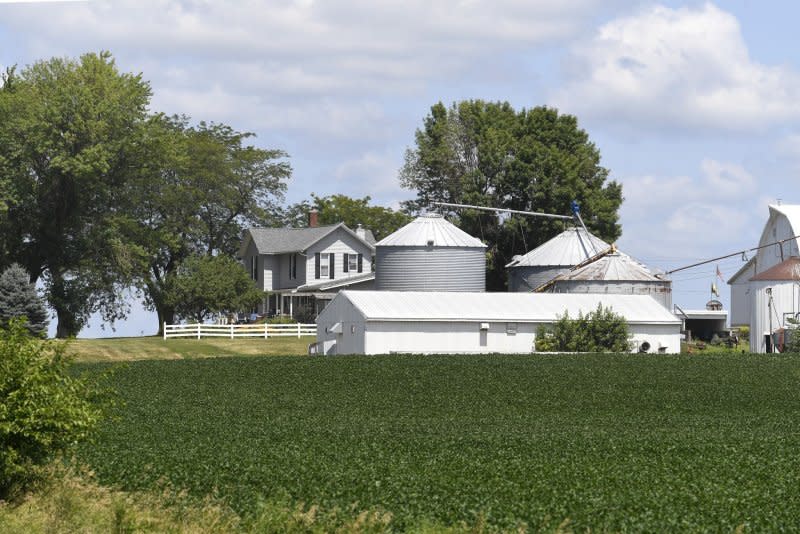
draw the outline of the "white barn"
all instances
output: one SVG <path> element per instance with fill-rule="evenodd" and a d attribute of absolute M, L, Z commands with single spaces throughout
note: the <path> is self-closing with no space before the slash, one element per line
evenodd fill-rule
<path fill-rule="evenodd" d="M 640 350 L 647 341 L 648 352 L 679 353 L 681 321 L 648 295 L 555 294 L 529 293 L 355 291 L 346 290 L 339 293 L 317 318 L 317 352 L 327 354 L 452 353 L 527 353 L 535 351 L 536 332 L 540 326 L 552 324 L 566 311 L 572 317 L 594 311 L 600 303 L 624 317 L 628 322 L 633 350 Z"/>
<path fill-rule="evenodd" d="M 774 349 L 783 350 L 780 332 L 793 328 L 800 314 L 800 258 L 792 257 L 750 278 L 751 323 L 750 340 L 750 351 L 756 353 L 774 352 Z"/>
<path fill-rule="evenodd" d="M 800 255 L 797 240 L 793 239 L 779 245 L 765 246 L 771 243 L 789 239 L 800 234 L 800 205 L 785 205 L 778 204 L 769 206 L 769 217 L 762 231 L 758 246 L 764 246 L 755 253 L 728 281 L 731 288 L 731 326 L 751 326 L 751 315 L 754 295 L 751 280 L 755 276 L 766 271 L 791 257 L 796 257 Z"/>

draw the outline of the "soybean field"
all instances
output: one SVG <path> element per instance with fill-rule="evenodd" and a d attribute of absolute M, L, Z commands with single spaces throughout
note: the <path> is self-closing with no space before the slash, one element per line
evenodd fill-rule
<path fill-rule="evenodd" d="M 287 502 L 329 510 L 378 510 L 392 514 L 391 529 L 403 530 L 425 525 L 480 525 L 492 529 L 636 531 L 729 531 L 743 526 L 746 531 L 800 529 L 800 357 L 776 355 L 538 355 L 390 356 L 222 358 L 132 362 L 115 372 L 110 379 L 122 402 L 115 418 L 106 421 L 94 442 L 81 446 L 77 459 L 92 466 L 101 482 L 132 490 L 152 490 L 167 484 L 200 497 L 214 494 L 247 518 L 266 503 Z M 108 364 L 76 363 L 78 371 L 99 371 Z"/>

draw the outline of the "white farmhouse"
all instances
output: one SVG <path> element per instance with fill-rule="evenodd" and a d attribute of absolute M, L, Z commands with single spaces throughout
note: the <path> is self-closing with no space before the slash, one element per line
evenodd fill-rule
<path fill-rule="evenodd" d="M 594 311 L 600 303 L 626 318 L 632 337 L 632 350 L 663 353 L 679 353 L 681 321 L 651 297 L 644 295 L 555 294 L 533 293 L 435 292 L 395 291 L 345 291 L 339 293 L 317 318 L 317 352 L 327 354 L 448 353 L 529 353 L 535 351 L 536 333 L 541 325 L 551 325 L 566 311 L 572 317 Z"/>
<path fill-rule="evenodd" d="M 251 228 L 245 232 L 238 255 L 259 289 L 268 293 L 259 309 L 260 313 L 294 315 L 301 307 L 312 306 L 316 315 L 334 296 L 336 291 L 344 287 L 370 289 L 375 280 L 372 265 L 375 248 L 372 233 L 360 227 L 354 231 L 342 223 L 326 226 L 316 226 L 316 218 L 311 217 L 311 226 L 304 228 Z"/>

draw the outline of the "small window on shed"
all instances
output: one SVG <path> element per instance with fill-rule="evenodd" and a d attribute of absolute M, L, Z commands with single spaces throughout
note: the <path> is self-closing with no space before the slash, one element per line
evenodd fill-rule
<path fill-rule="evenodd" d="M 507 335 L 516 335 L 518 330 L 518 324 L 514 322 L 510 322 L 506 323 L 506 331 Z"/>
<path fill-rule="evenodd" d="M 356 332 L 356 325 L 351 325 L 351 334 L 355 334 Z"/>

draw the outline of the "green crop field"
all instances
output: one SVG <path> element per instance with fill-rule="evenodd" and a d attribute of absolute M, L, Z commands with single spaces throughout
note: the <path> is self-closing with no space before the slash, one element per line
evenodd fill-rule
<path fill-rule="evenodd" d="M 199 496 L 213 494 L 226 500 L 244 517 L 257 512 L 260 503 L 277 501 L 319 505 L 323 509 L 390 511 L 393 528 L 401 530 L 422 524 L 456 525 L 461 523 L 511 529 L 525 524 L 530 530 L 554 530 L 560 525 L 579 531 L 731 531 L 741 525 L 750 532 L 800 528 L 800 357 L 747 355 L 656 356 L 640 355 L 495 356 L 273 357 L 131 362 L 111 378 L 125 403 L 115 420 L 107 421 L 95 443 L 82 446 L 78 459 L 91 465 L 102 481 L 127 489 L 155 489 L 165 482 Z M 79 364 L 79 370 L 99 370 L 105 364 Z"/>

